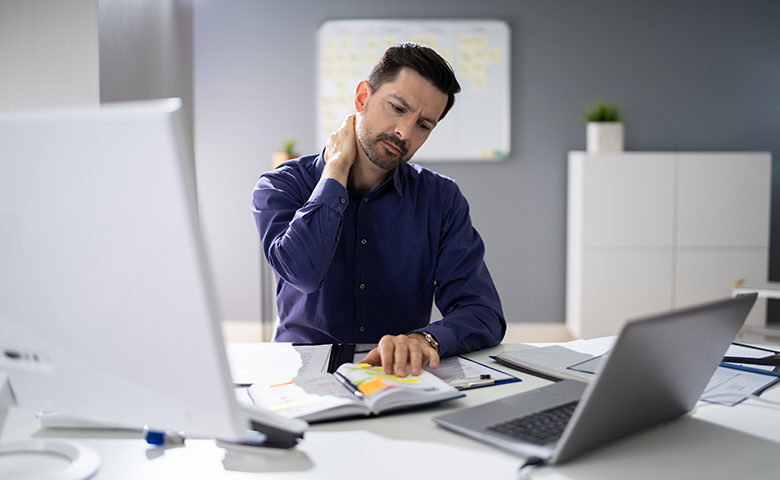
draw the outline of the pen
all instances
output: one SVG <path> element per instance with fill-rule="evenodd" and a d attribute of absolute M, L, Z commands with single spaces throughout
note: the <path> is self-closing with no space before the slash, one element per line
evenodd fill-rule
<path fill-rule="evenodd" d="M 760 374 L 771 376 L 780 377 L 780 372 L 771 370 L 765 370 L 757 368 L 740 365 L 728 363 L 721 363 L 720 366 L 731 369 Z"/>
<path fill-rule="evenodd" d="M 474 388 L 484 386 L 492 385 L 496 382 L 492 378 L 490 374 L 483 374 L 477 377 L 458 379 L 458 383 L 453 383 L 452 386 L 459 390 L 470 388 Z"/>
<path fill-rule="evenodd" d="M 338 372 L 334 372 L 334 375 L 338 381 L 348 388 L 353 394 L 362 399 L 366 396 L 361 392 L 353 385 L 349 379 L 344 376 L 344 375 L 337 371 Z"/>

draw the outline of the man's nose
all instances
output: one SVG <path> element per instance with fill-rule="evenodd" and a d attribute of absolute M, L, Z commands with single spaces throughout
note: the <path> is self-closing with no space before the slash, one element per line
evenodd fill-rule
<path fill-rule="evenodd" d="M 400 139 L 405 141 L 408 140 L 410 134 L 414 125 L 412 119 L 407 121 L 399 121 L 395 129 L 395 135 Z"/>

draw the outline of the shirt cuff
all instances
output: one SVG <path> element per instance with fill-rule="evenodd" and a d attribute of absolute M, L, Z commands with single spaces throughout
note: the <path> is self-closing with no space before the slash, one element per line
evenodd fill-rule
<path fill-rule="evenodd" d="M 349 201 L 349 197 L 346 189 L 336 180 L 332 178 L 323 178 L 317 184 L 311 194 L 308 201 L 310 203 L 316 203 L 324 205 L 340 213 L 343 213 Z"/>
<path fill-rule="evenodd" d="M 454 355 L 456 343 L 456 336 L 444 325 L 438 325 L 439 322 L 434 322 L 425 327 L 409 333 L 422 332 L 429 332 L 435 338 L 439 345 L 439 349 L 438 353 L 441 358 Z"/>

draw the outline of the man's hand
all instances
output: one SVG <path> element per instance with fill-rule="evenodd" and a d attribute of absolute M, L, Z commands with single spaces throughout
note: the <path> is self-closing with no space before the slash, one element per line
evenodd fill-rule
<path fill-rule="evenodd" d="M 383 365 L 385 374 L 394 374 L 398 376 L 406 376 L 409 372 L 413 375 L 419 375 L 422 371 L 422 367 L 427 364 L 432 368 L 437 368 L 439 364 L 439 356 L 437 351 L 431 347 L 422 335 L 418 333 L 413 333 L 409 335 L 386 335 L 381 338 L 377 347 L 369 352 L 361 362 L 373 365 Z"/>
<path fill-rule="evenodd" d="M 331 133 L 327 142 L 323 158 L 326 164 L 322 174 L 323 177 L 328 177 L 336 179 L 346 188 L 350 169 L 355 161 L 357 152 L 355 128 L 355 114 L 352 114 L 347 117 L 338 130 Z"/>

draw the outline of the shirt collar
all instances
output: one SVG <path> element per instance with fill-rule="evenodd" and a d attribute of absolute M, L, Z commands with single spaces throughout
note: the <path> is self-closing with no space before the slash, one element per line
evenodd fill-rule
<path fill-rule="evenodd" d="M 391 174 L 393 185 L 399 195 L 399 196 L 403 196 L 403 182 L 402 169 L 408 168 L 405 163 L 394 169 Z"/>
<path fill-rule="evenodd" d="M 377 189 L 383 189 L 390 181 L 399 196 L 403 196 L 403 169 L 409 168 L 406 162 L 392 171 L 387 179 Z M 324 159 L 325 147 L 323 149 L 316 159 L 314 166 L 314 170 L 317 180 L 321 177 L 325 164 Z"/>

